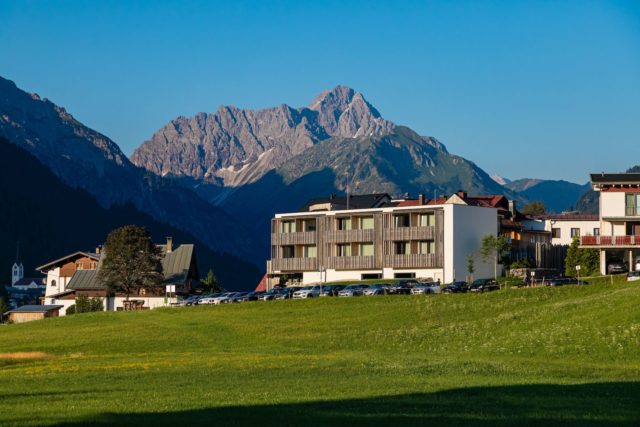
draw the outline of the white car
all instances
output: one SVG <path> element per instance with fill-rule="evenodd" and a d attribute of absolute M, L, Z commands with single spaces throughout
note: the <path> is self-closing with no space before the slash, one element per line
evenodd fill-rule
<path fill-rule="evenodd" d="M 309 286 L 301 288 L 293 293 L 293 298 L 296 299 L 302 299 L 318 297 L 320 296 L 320 287 L 318 286 Z"/>
<path fill-rule="evenodd" d="M 338 297 L 347 297 L 362 296 L 364 291 L 364 289 L 368 288 L 368 285 L 349 285 L 342 290 L 338 292 Z"/>
<path fill-rule="evenodd" d="M 627 281 L 631 282 L 632 281 L 636 281 L 640 280 L 640 271 L 632 271 L 628 273 L 627 277 Z"/>
<path fill-rule="evenodd" d="M 213 298 L 213 300 L 212 304 L 218 305 L 220 304 L 224 304 L 231 303 L 232 301 L 233 296 L 235 296 L 236 292 L 228 292 L 230 293 L 225 293 L 217 297 Z"/>
<path fill-rule="evenodd" d="M 421 283 L 413 288 L 411 290 L 411 294 L 415 295 L 418 294 L 437 294 L 441 292 L 441 286 L 436 282 L 427 282 L 425 283 Z"/>

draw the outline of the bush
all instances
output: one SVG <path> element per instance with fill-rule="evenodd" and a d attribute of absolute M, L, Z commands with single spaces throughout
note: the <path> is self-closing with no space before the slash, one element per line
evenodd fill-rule
<path fill-rule="evenodd" d="M 66 315 L 71 315 L 76 313 L 76 305 L 74 304 L 70 306 L 66 309 Z"/>
<path fill-rule="evenodd" d="M 575 236 L 567 252 L 565 260 L 565 275 L 569 277 L 576 277 L 577 273 L 576 266 L 581 265 L 580 276 L 589 276 L 598 274 L 600 269 L 600 255 L 598 249 L 583 249 L 579 248 L 579 238 Z"/>
<path fill-rule="evenodd" d="M 103 311 L 104 308 L 102 298 L 98 297 L 88 298 L 87 296 L 81 295 L 76 298 L 75 311 L 77 313 L 93 312 L 98 311 Z"/>

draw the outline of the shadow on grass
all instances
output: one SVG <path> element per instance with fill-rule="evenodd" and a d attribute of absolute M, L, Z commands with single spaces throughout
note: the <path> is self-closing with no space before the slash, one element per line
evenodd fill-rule
<path fill-rule="evenodd" d="M 548 426 L 552 425 L 573 426 L 640 426 L 640 383 L 631 382 L 573 385 L 526 385 L 456 389 L 433 393 L 400 395 L 360 399 L 285 404 L 220 407 L 164 413 L 126 414 L 105 414 L 71 423 L 57 424 L 61 426 L 96 425 L 176 426 L 209 425 L 271 425 L 286 426 L 307 425 L 352 426 L 377 425 L 386 426 L 409 425 L 458 426 Z"/>

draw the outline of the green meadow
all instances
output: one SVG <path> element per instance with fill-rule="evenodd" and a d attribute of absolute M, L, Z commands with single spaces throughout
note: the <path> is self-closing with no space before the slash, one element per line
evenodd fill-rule
<path fill-rule="evenodd" d="M 225 306 L 187 307 L 140 312 L 92 313 L 0 327 L 0 425 L 150 425 L 326 425 L 543 426 L 556 425 L 571 426 L 640 425 L 640 282 L 626 284 L 620 277 L 611 285 L 607 278 L 585 286 L 503 290 L 486 294 L 329 298 L 295 301 L 256 302 Z"/>

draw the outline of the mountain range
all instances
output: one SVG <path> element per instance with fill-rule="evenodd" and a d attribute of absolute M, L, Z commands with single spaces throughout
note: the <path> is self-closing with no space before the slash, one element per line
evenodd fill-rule
<path fill-rule="evenodd" d="M 575 204 L 584 187 L 563 181 L 518 180 L 498 182 L 473 162 L 451 153 L 434 137 L 421 135 L 410 129 L 387 120 L 358 92 L 342 85 L 323 92 L 305 107 L 281 106 L 259 110 L 223 106 L 213 113 L 199 113 L 192 117 L 178 117 L 165 125 L 136 149 L 129 160 L 112 140 L 77 121 L 61 107 L 48 100 L 21 90 L 11 81 L 0 78 L 0 137 L 29 152 L 69 187 L 86 191 L 105 209 L 125 205 L 157 222 L 194 236 L 215 253 L 250 262 L 262 269 L 269 252 L 269 223 L 274 213 L 299 209 L 308 199 L 339 193 L 387 192 L 395 196 L 424 194 L 429 197 L 452 193 L 461 189 L 473 194 L 504 194 L 522 203 L 542 199 L 550 208 L 559 210 Z M 224 264 L 216 268 L 229 269 Z"/>

